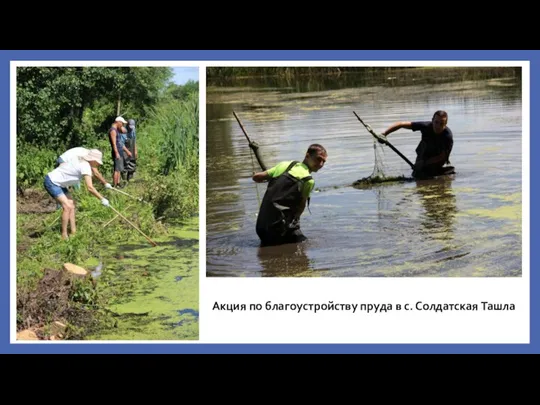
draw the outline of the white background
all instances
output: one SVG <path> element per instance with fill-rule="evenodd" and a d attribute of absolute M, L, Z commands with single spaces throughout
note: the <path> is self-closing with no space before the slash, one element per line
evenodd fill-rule
<path fill-rule="evenodd" d="M 199 315 L 200 341 L 173 342 L 182 344 L 215 343 L 450 343 L 530 343 L 529 321 L 530 290 L 529 251 L 529 61 L 445 61 L 441 62 L 421 61 L 361 61 L 291 62 L 271 61 L 267 62 L 135 61 L 25 61 L 11 63 L 11 207 L 11 286 L 11 343 L 44 343 L 28 341 L 16 342 L 16 190 L 16 131 L 15 68 L 19 66 L 199 66 L 200 84 L 200 301 Z M 206 80 L 205 67 L 214 66 L 483 66 L 523 66 L 523 102 L 522 198 L 523 244 L 522 277 L 518 278 L 220 278 L 206 278 L 206 259 Z M 392 304 L 392 310 L 385 312 L 350 311 L 322 310 L 281 311 L 264 309 L 267 302 L 274 304 Z M 477 304 L 477 311 L 451 310 L 440 312 L 415 308 L 418 301 L 427 304 Z M 515 311 L 482 310 L 482 300 L 494 304 L 514 304 Z M 246 311 L 212 310 L 216 302 L 220 304 L 246 304 Z M 170 341 L 114 341 L 113 343 L 174 343 Z M 412 310 L 396 310 L 396 304 L 409 304 Z M 50 344 L 80 343 L 99 343 L 90 341 L 78 342 L 49 341 Z M 249 310 L 251 304 L 262 304 L 261 311 Z"/>
<path fill-rule="evenodd" d="M 415 343 L 530 343 L 529 248 L 529 61 L 447 61 L 441 62 L 425 61 L 403 62 L 394 61 L 354 62 L 277 62 L 207 62 L 208 66 L 355 66 L 522 66 L 522 84 L 523 132 L 522 145 L 523 183 L 522 198 L 523 243 L 522 277 L 518 278 L 239 278 L 205 277 L 205 209 L 206 191 L 201 187 L 201 233 L 200 341 L 216 343 L 369 343 L 373 344 L 390 343 L 396 344 Z M 266 302 L 273 304 L 392 304 L 392 311 L 382 312 L 321 310 L 316 313 L 312 310 L 265 310 Z M 416 309 L 416 302 L 427 304 L 477 304 L 477 311 L 452 310 L 442 311 Z M 206 112 L 205 93 L 201 91 L 201 136 L 206 135 Z M 515 310 L 483 310 L 482 301 L 492 304 L 514 304 Z M 246 304 L 246 310 L 212 310 L 216 302 L 220 304 Z M 205 164 L 202 160 L 200 185 L 206 184 Z M 407 304 L 414 310 L 395 310 L 396 304 Z M 262 310 L 249 310 L 251 304 L 262 304 Z M 206 156 L 206 142 L 200 137 L 205 149 L 201 151 L 201 157 Z M 204 72 L 201 68 L 201 84 L 205 81 Z"/>

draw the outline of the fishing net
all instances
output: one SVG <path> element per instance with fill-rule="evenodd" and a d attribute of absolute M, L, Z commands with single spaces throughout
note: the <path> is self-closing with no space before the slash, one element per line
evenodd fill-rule
<path fill-rule="evenodd" d="M 394 159 L 388 159 L 385 155 L 385 150 L 381 144 L 375 140 L 373 141 L 374 157 L 374 167 L 372 173 L 367 177 L 358 180 L 353 183 L 353 186 L 368 186 L 372 184 L 395 181 L 405 180 L 409 179 L 404 175 L 403 165 Z"/>
<path fill-rule="evenodd" d="M 408 179 L 403 175 L 402 164 L 398 166 L 394 160 L 389 160 L 388 166 L 385 165 L 385 158 L 384 154 L 383 143 L 380 143 L 377 139 L 384 142 L 386 144 L 390 145 L 386 140 L 386 135 L 378 134 L 353 111 L 354 114 L 366 129 L 366 130 L 372 134 L 374 138 L 373 142 L 374 154 L 374 168 L 372 174 L 353 183 L 353 186 L 367 186 L 378 183 Z M 391 171 L 387 168 L 392 167 Z M 399 171 L 395 170 L 399 167 Z"/>
<path fill-rule="evenodd" d="M 382 146 L 379 142 L 373 141 L 374 157 L 374 168 L 372 174 L 369 176 L 373 182 L 375 179 L 386 179 L 388 170 L 385 166 L 384 161 L 384 150 Z"/>

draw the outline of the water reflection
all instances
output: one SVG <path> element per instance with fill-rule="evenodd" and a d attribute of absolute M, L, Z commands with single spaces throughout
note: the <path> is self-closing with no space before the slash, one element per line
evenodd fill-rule
<path fill-rule="evenodd" d="M 230 122 L 212 119 L 212 117 L 222 117 L 230 115 L 230 109 L 226 105 L 216 104 L 208 104 L 207 109 L 207 117 L 211 117 L 207 122 L 208 142 L 213 146 L 207 149 L 207 172 L 211 178 L 210 185 L 207 185 L 207 210 L 210 214 L 210 223 L 213 223 L 211 215 L 218 215 L 226 218 L 226 222 L 214 221 L 215 230 L 211 227 L 213 231 L 220 232 L 229 230 L 231 226 L 237 226 L 242 221 L 243 213 L 238 206 L 240 198 L 239 187 L 239 180 L 237 174 L 240 162 L 235 156 L 235 147 L 232 141 Z M 214 184 L 219 186 L 213 188 Z"/>
<path fill-rule="evenodd" d="M 445 177 L 428 180 L 420 180 L 416 181 L 416 194 L 419 198 L 425 212 L 421 221 L 425 234 L 435 239 L 451 240 L 453 236 L 454 225 L 457 212 L 456 197 L 452 187 L 453 176 L 443 176 Z"/>
<path fill-rule="evenodd" d="M 262 276 L 307 276 L 311 275 L 312 267 L 306 251 L 306 242 L 301 243 L 293 243 L 276 246 L 259 247 L 257 254 L 262 270 Z"/>

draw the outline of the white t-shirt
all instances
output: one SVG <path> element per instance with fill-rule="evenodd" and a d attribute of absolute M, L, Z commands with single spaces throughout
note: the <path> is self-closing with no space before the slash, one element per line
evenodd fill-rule
<path fill-rule="evenodd" d="M 82 147 L 76 147 L 71 149 L 70 149 L 63 153 L 60 157 L 63 161 L 64 162 L 68 162 L 68 161 L 73 159 L 77 159 L 80 157 L 88 155 L 89 149 Z"/>
<path fill-rule="evenodd" d="M 64 188 L 79 183 L 84 175 L 88 175 L 92 176 L 92 170 L 88 161 L 82 160 L 74 159 L 62 164 L 48 174 L 51 181 L 56 185 Z"/>

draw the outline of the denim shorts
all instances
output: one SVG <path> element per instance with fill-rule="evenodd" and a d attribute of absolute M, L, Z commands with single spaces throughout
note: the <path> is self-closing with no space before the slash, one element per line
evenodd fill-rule
<path fill-rule="evenodd" d="M 47 176 L 46 174 L 44 182 L 44 186 L 48 193 L 54 198 L 55 198 L 63 194 L 67 195 L 69 193 L 68 192 L 67 188 L 61 187 L 54 184 L 51 180 L 48 174 Z"/>

